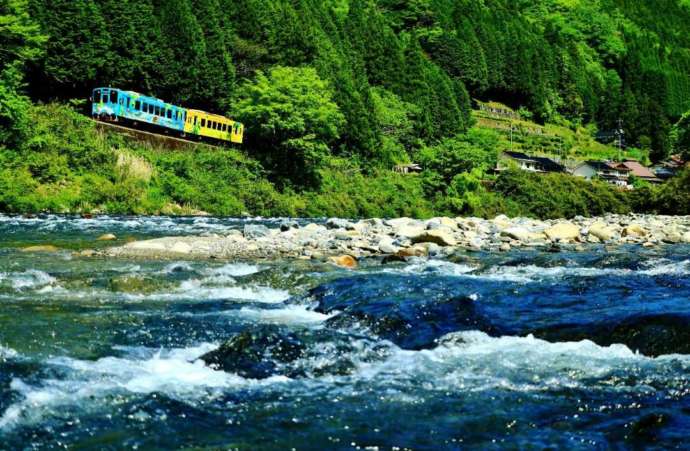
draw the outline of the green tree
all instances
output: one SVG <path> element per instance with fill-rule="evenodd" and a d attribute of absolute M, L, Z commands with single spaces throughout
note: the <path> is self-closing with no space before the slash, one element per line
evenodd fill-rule
<path fill-rule="evenodd" d="M 275 176 L 278 181 L 299 186 L 313 186 L 318 184 L 318 169 L 330 152 L 330 146 L 339 138 L 345 118 L 333 100 L 333 92 L 329 84 L 320 78 L 315 69 L 308 67 L 299 68 L 276 66 L 266 74 L 259 72 L 254 80 L 245 82 L 240 89 L 232 110 L 235 117 L 247 124 L 248 142 L 257 152 L 265 168 Z"/>
<path fill-rule="evenodd" d="M 157 7 L 161 32 L 161 40 L 163 44 L 160 69 L 161 71 L 160 88 L 156 91 L 167 100 L 195 105 L 203 105 L 204 97 L 201 88 L 203 68 L 205 64 L 206 47 L 203 32 L 193 12 L 190 0 L 163 0 Z"/>
<path fill-rule="evenodd" d="M 673 149 L 683 157 L 685 161 L 690 161 L 690 111 L 683 115 L 679 121 L 675 125 L 673 129 Z"/>
<path fill-rule="evenodd" d="M 110 39 L 110 44 L 104 71 L 104 77 L 108 85 L 143 92 L 155 92 L 158 88 L 160 77 L 160 65 L 162 57 L 160 52 L 164 45 L 161 39 L 161 31 L 154 13 L 154 7 L 150 0 L 98 0 L 101 10 L 106 12 L 103 16 Z"/>
<path fill-rule="evenodd" d="M 40 22 L 43 32 L 49 36 L 45 57 L 42 61 L 41 80 L 37 83 L 40 94 L 47 97 L 53 97 L 57 94 L 64 97 L 83 97 L 96 84 L 108 83 L 105 68 L 110 58 L 111 39 L 99 5 L 94 0 L 31 0 L 33 15 Z"/>
<path fill-rule="evenodd" d="M 0 144 L 8 144 L 16 147 L 23 139 L 29 126 L 29 121 L 27 116 L 30 106 L 29 99 L 22 94 L 24 83 L 23 73 L 27 62 L 35 60 L 41 55 L 46 38 L 40 34 L 39 26 L 33 21 L 28 12 L 28 6 L 26 0 L 0 0 Z"/>
<path fill-rule="evenodd" d="M 229 50 L 231 37 L 227 30 L 231 27 L 218 12 L 221 11 L 219 0 L 194 0 L 194 11 L 204 36 L 205 44 L 205 53 L 201 70 L 198 96 L 213 110 L 222 111 L 227 110 L 234 89 L 235 77 L 235 70 Z"/>

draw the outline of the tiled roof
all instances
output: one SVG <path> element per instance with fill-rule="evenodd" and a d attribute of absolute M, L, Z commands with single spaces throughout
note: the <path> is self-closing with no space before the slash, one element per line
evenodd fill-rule
<path fill-rule="evenodd" d="M 655 174 L 647 168 L 642 165 L 637 161 L 633 160 L 628 160 L 622 163 L 626 167 L 632 171 L 631 174 L 637 177 L 644 178 L 656 178 Z"/>

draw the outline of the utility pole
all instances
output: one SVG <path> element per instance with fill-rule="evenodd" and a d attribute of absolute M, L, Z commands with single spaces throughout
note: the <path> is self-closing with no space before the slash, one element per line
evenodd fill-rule
<path fill-rule="evenodd" d="M 622 162 L 622 152 L 624 132 L 623 127 L 623 123 L 622 119 L 619 118 L 617 122 L 618 127 L 616 131 L 617 142 L 618 146 L 618 160 Z"/>

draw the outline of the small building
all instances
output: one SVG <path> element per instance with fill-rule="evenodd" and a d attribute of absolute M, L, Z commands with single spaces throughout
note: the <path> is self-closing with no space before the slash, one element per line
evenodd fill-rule
<path fill-rule="evenodd" d="M 520 169 L 531 172 L 545 173 L 548 172 L 565 172 L 565 167 L 561 164 L 549 158 L 545 157 L 530 156 L 520 152 L 508 151 L 504 151 L 501 156 L 501 159 L 515 162 Z M 499 160 L 497 171 L 500 171 L 506 169 Z"/>
<path fill-rule="evenodd" d="M 393 167 L 393 171 L 397 173 L 404 174 L 415 174 L 420 173 L 424 170 L 419 164 L 412 163 L 408 164 L 400 164 Z"/>
<path fill-rule="evenodd" d="M 646 181 L 650 183 L 660 183 L 663 181 L 655 175 L 652 171 L 635 160 L 626 160 L 621 164 L 631 170 L 630 175 L 642 180 Z"/>
<path fill-rule="evenodd" d="M 573 169 L 572 174 L 590 180 L 597 178 L 617 186 L 624 188 L 629 188 L 629 175 L 633 171 L 621 163 L 601 161 L 586 161 L 579 164 Z"/>
<path fill-rule="evenodd" d="M 652 168 L 657 178 L 661 179 L 662 181 L 668 179 L 672 177 L 685 166 L 687 162 L 683 161 L 680 155 L 672 155 L 667 159 L 659 163 Z"/>

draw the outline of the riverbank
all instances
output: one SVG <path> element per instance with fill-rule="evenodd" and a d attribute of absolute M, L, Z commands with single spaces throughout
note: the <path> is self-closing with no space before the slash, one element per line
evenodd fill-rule
<path fill-rule="evenodd" d="M 356 259 L 385 256 L 390 259 L 404 259 L 410 257 L 447 257 L 459 251 L 508 251 L 514 248 L 534 247 L 552 250 L 565 247 L 577 250 L 593 244 L 617 245 L 634 244 L 649 247 L 665 244 L 690 243 L 690 216 L 618 215 L 567 220 L 538 220 L 526 218 L 510 218 L 501 215 L 493 219 L 440 217 L 427 220 L 417 220 L 409 218 L 383 219 L 375 218 L 356 221 L 333 218 L 324 223 L 310 222 L 300 226 L 296 221 L 284 220 L 276 227 L 254 224 L 245 225 L 243 229 L 220 234 L 206 234 L 202 236 L 176 236 L 137 241 L 110 248 L 98 253 L 109 257 L 142 258 L 244 259 L 263 259 L 290 258 L 328 260 L 346 266 L 356 266 Z M 94 251 L 85 251 L 94 256 Z"/>

